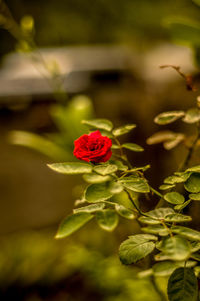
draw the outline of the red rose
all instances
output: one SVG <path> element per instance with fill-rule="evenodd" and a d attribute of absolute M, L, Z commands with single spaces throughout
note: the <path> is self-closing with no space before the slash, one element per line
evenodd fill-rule
<path fill-rule="evenodd" d="M 109 160 L 112 154 L 111 149 L 112 143 L 111 139 L 105 136 L 102 136 L 99 130 L 98 130 L 88 135 L 83 135 L 76 140 L 75 140 L 74 144 L 75 146 L 73 154 L 80 160 L 85 160 L 83 161 L 91 162 L 89 161 L 96 163 L 105 162 Z"/>

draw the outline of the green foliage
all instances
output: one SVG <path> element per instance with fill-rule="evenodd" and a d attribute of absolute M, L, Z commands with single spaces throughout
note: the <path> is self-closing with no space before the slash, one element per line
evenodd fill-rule
<path fill-rule="evenodd" d="M 168 202 L 172 204 L 176 204 L 175 205 L 184 203 L 185 199 L 184 196 L 177 192 L 170 192 L 164 195 L 164 199 Z"/>
<path fill-rule="evenodd" d="M 180 236 L 176 235 L 176 236 L 164 238 L 160 247 L 161 252 L 162 250 L 163 255 L 165 255 L 168 260 L 180 261 L 184 261 L 188 259 L 190 255 L 190 246 L 187 240 Z"/>
<path fill-rule="evenodd" d="M 185 185 L 184 186 L 187 191 L 193 193 L 199 193 L 200 191 L 200 174 L 196 173 L 193 173 L 188 179 L 185 183 Z"/>
<path fill-rule="evenodd" d="M 186 114 L 182 111 L 173 111 L 169 112 L 166 112 L 162 113 L 155 117 L 154 122 L 160 125 L 163 125 L 171 123 L 177 120 L 185 115 Z"/>
<path fill-rule="evenodd" d="M 122 144 L 122 147 L 130 150 L 136 152 L 141 152 L 145 150 L 140 146 L 134 143 L 124 143 L 126 144 Z"/>
<path fill-rule="evenodd" d="M 120 245 L 119 252 L 119 257 L 123 264 L 132 264 L 145 257 L 154 250 L 155 246 L 155 243 L 151 241 L 153 240 L 153 241 L 157 240 L 157 237 L 152 235 L 144 234 L 137 234 L 139 235 L 131 236 Z"/>
<path fill-rule="evenodd" d="M 92 120 L 83 120 L 82 123 L 89 126 L 90 128 L 95 129 L 103 130 L 107 131 L 111 131 L 113 127 L 113 125 L 109 120 L 103 119 L 94 119 Z"/>
<path fill-rule="evenodd" d="M 66 163 L 59 163 L 49 164 L 48 166 L 53 170 L 59 173 L 63 174 L 67 174 L 71 175 L 76 174 L 88 173 L 92 172 L 92 166 L 88 164 L 84 163 L 74 162 L 70 162 Z"/>
<path fill-rule="evenodd" d="M 76 231 L 93 218 L 93 217 L 94 216 L 87 212 L 79 212 L 69 216 L 63 220 L 59 228 L 55 238 L 61 238 L 66 237 L 70 235 Z"/>
<path fill-rule="evenodd" d="M 189 301 L 187 300 L 195 301 L 197 300 L 198 290 L 197 280 L 192 269 L 188 268 L 177 268 L 172 274 L 169 279 L 168 288 L 168 293 L 169 301 Z"/>
<path fill-rule="evenodd" d="M 115 210 L 108 209 L 104 209 L 106 210 L 98 211 L 96 215 L 97 221 L 100 227 L 105 230 L 108 231 L 113 231 L 116 227 L 118 223 L 118 216 L 115 211 Z"/>

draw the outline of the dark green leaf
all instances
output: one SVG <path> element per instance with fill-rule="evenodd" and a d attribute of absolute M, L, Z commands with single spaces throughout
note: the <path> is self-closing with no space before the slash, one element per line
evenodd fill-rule
<path fill-rule="evenodd" d="M 85 194 L 85 198 L 88 202 L 92 203 L 104 201 L 112 197 L 113 194 L 110 192 L 108 187 L 107 183 L 100 183 L 98 184 L 93 184 L 87 187 Z"/>
<path fill-rule="evenodd" d="M 164 112 L 155 117 L 154 122 L 158 124 L 163 125 L 171 123 L 184 116 L 185 113 L 182 111 L 172 111 L 168 112 Z"/>
<path fill-rule="evenodd" d="M 82 123 L 89 126 L 93 128 L 101 129 L 107 131 L 111 131 L 113 127 L 113 126 L 112 122 L 106 119 L 94 119 L 90 120 L 83 120 Z"/>
<path fill-rule="evenodd" d="M 184 196 L 177 192 L 170 192 L 164 195 L 164 199 L 168 202 L 172 204 L 180 204 L 184 203 L 185 199 L 184 200 Z"/>
<path fill-rule="evenodd" d="M 114 210 L 108 209 L 107 209 L 97 212 L 96 216 L 97 220 L 98 223 L 101 228 L 107 231 L 113 231 L 117 225 L 118 223 L 118 216 Z"/>
<path fill-rule="evenodd" d="M 169 301 L 197 301 L 198 289 L 197 279 L 192 269 L 190 268 L 186 268 L 180 267 L 173 272 L 169 279 L 168 284 L 168 293 Z"/>
<path fill-rule="evenodd" d="M 200 174 L 198 173 L 193 173 L 188 179 L 185 183 L 184 186 L 187 191 L 193 193 L 199 193 L 200 191 Z"/>
<path fill-rule="evenodd" d="M 136 152 L 140 152 L 144 151 L 143 147 L 140 146 L 136 144 L 132 143 L 124 143 L 126 144 L 122 144 L 122 147 L 133 151 Z"/>
<path fill-rule="evenodd" d="M 48 164 L 48 167 L 55 171 L 59 173 L 72 175 L 77 174 L 88 173 L 92 172 L 92 166 L 86 163 L 72 162 L 68 162 L 66 163 L 58 163 Z"/>
<path fill-rule="evenodd" d="M 94 216 L 89 213 L 84 212 L 80 212 L 69 216 L 62 221 L 60 225 L 57 233 L 55 237 L 56 238 L 63 238 L 68 236 L 77 230 L 93 218 L 93 217 Z"/>
<path fill-rule="evenodd" d="M 139 234 L 137 235 L 131 236 L 130 238 L 126 240 L 120 245 L 119 252 L 119 257 L 123 264 L 130 264 L 134 263 L 143 258 L 153 251 L 155 247 L 155 243 L 150 240 L 154 240 L 158 239 L 154 236 L 146 234 Z"/>

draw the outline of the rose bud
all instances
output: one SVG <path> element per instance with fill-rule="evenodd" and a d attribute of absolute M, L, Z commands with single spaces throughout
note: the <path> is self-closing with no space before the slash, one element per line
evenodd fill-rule
<path fill-rule="evenodd" d="M 112 154 L 111 148 L 112 144 L 112 140 L 106 136 L 102 136 L 99 130 L 95 131 L 90 134 L 89 135 L 85 134 L 80 137 L 76 140 L 74 142 L 75 147 L 73 152 L 74 156 L 80 160 L 95 163 L 105 162 L 109 160 Z"/>

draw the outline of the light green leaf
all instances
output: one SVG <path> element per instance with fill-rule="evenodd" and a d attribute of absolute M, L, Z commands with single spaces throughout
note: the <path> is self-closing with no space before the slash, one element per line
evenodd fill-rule
<path fill-rule="evenodd" d="M 155 243 L 151 241 L 157 239 L 156 237 L 151 235 L 145 234 L 138 234 L 133 236 L 132 236 L 121 244 L 119 250 L 119 255 L 120 259 L 123 264 L 130 264 L 134 263 L 143 258 L 149 254 L 153 251 L 155 247 Z"/>
<path fill-rule="evenodd" d="M 169 231 L 161 225 L 157 224 L 159 225 L 150 225 L 147 227 L 145 227 L 141 228 L 142 231 L 146 233 L 159 235 L 160 236 L 165 236 L 169 235 Z"/>
<path fill-rule="evenodd" d="M 178 134 L 174 135 L 174 137 L 169 140 L 164 142 L 163 145 L 166 150 L 170 150 L 177 146 L 178 144 L 184 140 L 185 136 L 185 135 L 181 133 L 176 133 Z"/>
<path fill-rule="evenodd" d="M 106 163 L 104 164 L 100 164 L 95 166 L 93 169 L 95 172 L 103 176 L 110 174 L 112 174 L 112 173 L 117 171 L 118 169 L 118 167 L 117 166 L 113 164 Z"/>
<path fill-rule="evenodd" d="M 192 247 L 191 252 L 196 252 L 200 250 L 200 242 L 193 241 L 189 244 L 191 244 L 191 249 Z"/>
<path fill-rule="evenodd" d="M 92 174 L 87 174 L 83 175 L 83 178 L 86 182 L 94 184 L 95 183 L 102 183 L 110 181 L 112 179 L 109 175 L 103 176 L 97 174 L 91 173 Z"/>
<path fill-rule="evenodd" d="M 167 190 L 172 188 L 176 186 L 174 185 L 168 184 L 164 184 L 160 186 L 159 189 L 162 190 Z"/>
<path fill-rule="evenodd" d="M 172 184 L 182 183 L 184 182 L 189 178 L 190 174 L 191 173 L 181 173 L 167 177 L 164 181 L 165 184 L 169 184 L 174 185 Z"/>
<path fill-rule="evenodd" d="M 108 209 L 107 209 L 97 212 L 96 216 L 97 220 L 98 223 L 101 228 L 107 231 L 113 231 L 116 227 L 118 223 L 118 216 L 114 210 Z"/>
<path fill-rule="evenodd" d="M 189 194 L 189 198 L 192 200 L 200 201 L 200 193 L 195 193 L 197 194 Z"/>
<path fill-rule="evenodd" d="M 190 246 L 188 241 L 184 238 L 178 235 L 176 235 L 176 236 L 164 238 L 160 247 L 161 251 L 166 255 L 168 259 L 178 261 L 183 261 L 188 259 L 190 255 Z"/>
<path fill-rule="evenodd" d="M 98 204 L 93 204 L 86 206 L 78 208 L 73 210 L 73 213 L 84 212 L 91 213 L 104 209 L 105 205 L 105 203 L 96 203 Z"/>
<path fill-rule="evenodd" d="M 160 131 L 155 133 L 150 137 L 148 138 L 146 142 L 150 145 L 155 144 L 162 143 L 166 141 L 168 141 L 174 138 L 174 136 L 178 133 L 175 133 L 171 131 Z"/>
<path fill-rule="evenodd" d="M 171 274 L 177 267 L 177 266 L 174 262 L 168 261 L 164 261 L 166 262 L 160 262 L 153 265 L 153 272 L 156 277 L 165 277 L 171 275 Z"/>
<path fill-rule="evenodd" d="M 143 223 L 149 224 L 151 225 L 160 224 L 161 222 L 161 221 L 165 220 L 165 217 L 170 214 L 174 214 L 175 213 L 173 209 L 171 208 L 160 208 L 153 210 L 146 213 L 146 215 L 148 215 L 148 217 L 146 216 L 143 216 L 138 219 Z"/>
<path fill-rule="evenodd" d="M 66 237 L 70 235 L 74 232 L 80 228 L 90 220 L 93 218 L 93 217 L 94 216 L 89 213 L 84 212 L 80 212 L 69 216 L 62 221 L 60 225 L 57 233 L 55 237 L 56 238 L 62 238 Z"/>
<path fill-rule="evenodd" d="M 136 126 L 135 124 L 129 124 L 122 126 L 113 130 L 112 132 L 114 136 L 119 136 L 127 133 L 134 129 Z"/>
<path fill-rule="evenodd" d="M 124 187 L 131 190 L 135 192 L 144 193 L 148 193 L 150 190 L 149 186 L 146 180 L 138 177 L 129 176 L 131 177 L 126 177 L 120 180 L 120 181 Z"/>
<path fill-rule="evenodd" d="M 94 119 L 90 120 L 83 120 L 82 123 L 89 126 L 93 128 L 101 129 L 107 131 L 111 131 L 113 127 L 113 126 L 112 122 L 106 119 Z"/>
<path fill-rule="evenodd" d="M 193 219 L 189 216 L 177 213 L 175 214 L 170 214 L 165 217 L 165 221 L 170 223 L 174 222 L 178 223 L 185 222 L 189 222 Z"/>
<path fill-rule="evenodd" d="M 155 117 L 154 122 L 160 125 L 163 125 L 171 123 L 184 116 L 184 111 L 171 111 L 169 112 L 164 112 Z"/>
<path fill-rule="evenodd" d="M 191 167 L 186 170 L 185 172 L 194 172 L 198 173 L 199 172 L 200 174 L 200 165 L 196 165 L 196 166 Z"/>
<path fill-rule="evenodd" d="M 189 124 L 198 122 L 199 120 L 200 122 L 200 112 L 198 108 L 192 108 L 188 110 L 185 115 L 183 119 L 182 119 L 185 123 L 189 123 Z"/>
<path fill-rule="evenodd" d="M 193 173 L 188 179 L 185 183 L 184 186 L 187 191 L 193 193 L 199 193 L 200 191 L 200 174 L 198 173 Z"/>
<path fill-rule="evenodd" d="M 164 195 L 164 199 L 168 202 L 172 204 L 176 204 L 175 205 L 184 203 L 185 199 L 184 196 L 177 192 L 170 192 Z"/>
<path fill-rule="evenodd" d="M 192 200 L 189 200 L 183 203 L 184 204 L 176 205 L 174 208 L 174 209 L 179 211 L 184 209 L 191 201 Z"/>
<path fill-rule="evenodd" d="M 190 240 L 195 241 L 193 240 L 198 241 L 200 241 L 200 232 L 183 226 L 173 226 L 172 228 L 171 226 L 171 231 L 174 233 L 178 234 Z"/>
<path fill-rule="evenodd" d="M 168 289 L 167 287 L 169 301 L 195 301 L 197 300 L 198 290 L 198 286 L 197 279 L 194 273 L 193 269 L 180 267 L 173 272 L 169 279 L 168 284 Z"/>
<path fill-rule="evenodd" d="M 143 147 L 140 146 L 136 144 L 132 143 L 124 143 L 126 144 L 122 144 L 122 147 L 130 150 L 136 152 L 140 152 L 144 151 Z"/>
<path fill-rule="evenodd" d="M 122 205 L 118 204 L 116 204 L 115 207 L 116 210 L 119 215 L 127 219 L 134 219 L 135 217 L 134 213 L 132 213 L 134 212 L 128 209 Z"/>
<path fill-rule="evenodd" d="M 90 203 L 92 203 L 101 202 L 111 198 L 113 195 L 109 190 L 107 183 L 100 183 L 98 184 L 92 184 L 89 186 L 87 188 L 85 192 L 85 199 Z"/>
<path fill-rule="evenodd" d="M 92 166 L 86 163 L 72 162 L 68 162 L 66 163 L 58 163 L 48 164 L 48 167 L 53 170 L 59 173 L 72 175 L 77 174 L 88 173 L 92 172 Z"/>
<path fill-rule="evenodd" d="M 109 191 L 113 194 L 118 194 L 123 191 L 123 187 L 119 182 L 115 182 L 113 181 L 109 183 Z"/>

